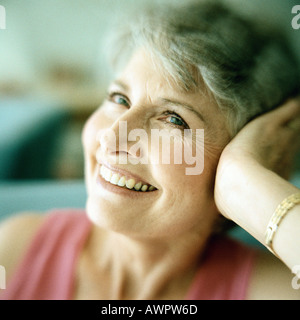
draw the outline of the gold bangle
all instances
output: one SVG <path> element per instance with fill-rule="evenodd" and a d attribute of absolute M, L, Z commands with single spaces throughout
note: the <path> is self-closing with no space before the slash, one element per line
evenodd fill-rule
<path fill-rule="evenodd" d="M 296 193 L 291 195 L 282 201 L 280 204 L 276 209 L 272 217 L 271 218 L 266 231 L 265 240 L 266 245 L 269 250 L 275 255 L 277 255 L 276 254 L 273 249 L 273 240 L 276 232 L 281 222 L 288 212 L 288 211 L 292 209 L 295 205 L 300 203 L 300 193 Z"/>

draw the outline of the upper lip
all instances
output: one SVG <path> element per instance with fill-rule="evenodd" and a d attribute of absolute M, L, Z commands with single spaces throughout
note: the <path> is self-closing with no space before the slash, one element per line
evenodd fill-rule
<path fill-rule="evenodd" d="M 155 187 L 153 184 L 147 181 L 143 178 L 142 178 L 138 175 L 123 169 L 116 167 L 112 165 L 111 164 L 99 159 L 97 159 L 97 162 L 99 165 L 103 165 L 112 171 L 118 173 L 122 176 L 124 176 L 128 178 L 132 178 L 135 179 L 136 182 L 140 182 L 143 184 L 152 185 Z"/>

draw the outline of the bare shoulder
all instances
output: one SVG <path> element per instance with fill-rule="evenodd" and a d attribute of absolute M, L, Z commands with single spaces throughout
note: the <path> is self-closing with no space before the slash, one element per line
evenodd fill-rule
<path fill-rule="evenodd" d="M 29 245 L 35 234 L 37 230 L 41 224 L 44 218 L 43 214 L 37 213 L 22 213 L 13 216 L 4 221 L 0 223 L 0 265 L 4 266 L 6 270 L 7 276 L 9 278 L 14 269 L 20 261 L 22 257 Z"/>
<path fill-rule="evenodd" d="M 291 271 L 284 263 L 267 251 L 259 252 L 253 272 L 248 293 L 248 300 L 294 300 L 292 299 L 300 300 L 300 289 L 298 290 L 293 288 L 292 282 L 295 275 Z"/>

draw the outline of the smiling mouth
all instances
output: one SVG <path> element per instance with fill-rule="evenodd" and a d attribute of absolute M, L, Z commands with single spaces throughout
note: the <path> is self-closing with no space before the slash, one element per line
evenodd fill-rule
<path fill-rule="evenodd" d="M 141 192 L 151 192 L 156 190 L 158 189 L 149 184 L 144 183 L 141 181 L 137 181 L 133 178 L 129 177 L 129 178 L 125 176 L 115 172 L 102 165 L 101 164 L 99 171 L 100 176 L 105 180 L 110 183 L 116 186 L 134 191 Z"/>

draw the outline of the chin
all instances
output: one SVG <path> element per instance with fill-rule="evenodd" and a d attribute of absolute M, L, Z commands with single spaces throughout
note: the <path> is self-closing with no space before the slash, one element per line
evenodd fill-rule
<path fill-rule="evenodd" d="M 87 215 L 90 220 L 95 226 L 105 230 L 125 235 L 134 238 L 147 238 L 153 233 L 153 229 L 151 232 L 151 223 L 149 218 L 146 212 L 141 212 L 140 208 L 134 208 L 132 205 L 128 204 L 128 206 L 121 205 L 116 201 L 112 203 L 105 199 L 99 200 L 99 197 L 89 196 L 86 205 L 86 209 Z"/>
<path fill-rule="evenodd" d="M 86 207 L 87 215 L 92 222 L 97 226 L 106 229 L 117 232 L 119 232 L 123 229 L 126 229 L 126 227 L 132 219 L 130 215 L 126 214 L 126 210 L 123 209 L 121 210 L 114 206 L 106 200 L 99 201 L 99 199 L 92 196 L 89 196 L 87 200 Z"/>

